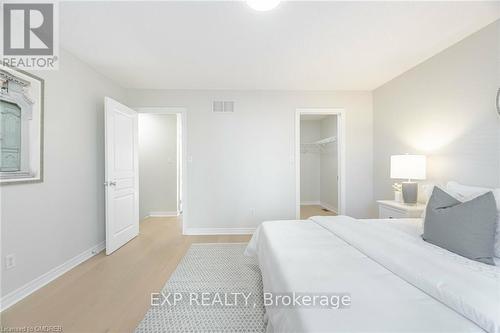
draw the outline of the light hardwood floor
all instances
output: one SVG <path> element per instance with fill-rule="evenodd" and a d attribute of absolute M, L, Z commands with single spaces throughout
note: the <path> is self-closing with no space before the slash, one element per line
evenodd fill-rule
<path fill-rule="evenodd" d="M 1 314 L 0 327 L 18 327 L 44 325 L 61 325 L 63 332 L 132 332 L 145 314 L 149 307 L 151 292 L 159 292 L 192 243 L 237 242 L 248 242 L 250 235 L 234 236 L 182 236 L 181 231 L 181 222 L 176 218 L 150 218 L 141 223 L 139 236 L 108 257 L 103 252 L 90 259 L 8 309 Z"/>
<path fill-rule="evenodd" d="M 300 216 L 301 214 L 301 219 L 307 219 L 312 216 L 333 216 L 337 215 L 336 213 L 331 211 L 325 210 L 320 206 L 318 205 L 302 205 L 301 207 Z"/>

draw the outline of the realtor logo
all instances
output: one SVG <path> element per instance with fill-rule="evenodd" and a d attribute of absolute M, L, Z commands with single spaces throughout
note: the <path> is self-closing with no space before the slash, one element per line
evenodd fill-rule
<path fill-rule="evenodd" d="M 3 43 L 2 64 L 13 67 L 28 69 L 57 69 L 57 44 L 58 40 L 56 3 L 3 3 Z"/>

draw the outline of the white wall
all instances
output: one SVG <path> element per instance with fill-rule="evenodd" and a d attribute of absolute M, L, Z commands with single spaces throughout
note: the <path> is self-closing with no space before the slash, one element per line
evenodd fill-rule
<path fill-rule="evenodd" d="M 135 107 L 156 106 L 182 106 L 187 108 L 187 154 L 192 160 L 187 166 L 187 199 L 189 219 L 187 227 L 206 228 L 251 228 L 266 220 L 295 218 L 295 187 L 294 142 L 295 114 L 296 108 L 313 107 L 340 107 L 346 110 L 346 177 L 347 195 L 346 204 L 347 214 L 357 217 L 373 216 L 372 203 L 372 98 L 370 92 L 287 92 L 203 91 L 129 90 L 130 105 Z M 211 103 L 215 100 L 235 100 L 235 114 L 215 114 L 211 112 Z"/>
<path fill-rule="evenodd" d="M 300 192 L 301 204 L 320 204 L 320 155 L 318 152 L 318 147 L 308 145 L 301 147 L 300 166 Z M 319 140 L 321 135 L 320 130 L 320 120 L 301 120 L 300 129 L 300 143 L 311 143 Z"/>
<path fill-rule="evenodd" d="M 428 156 L 428 180 L 432 182 L 442 182 L 453 179 L 469 184 L 500 187 L 500 118 L 495 110 L 495 94 L 500 85 L 500 21 L 497 21 L 379 88 L 374 91 L 374 198 L 380 199 L 393 197 L 389 175 L 389 160 L 391 154 L 412 153 L 420 153 Z"/>
<path fill-rule="evenodd" d="M 104 154 L 103 103 L 104 96 L 110 96 L 119 100 L 125 98 L 124 90 L 96 72 L 67 52 L 61 50 L 61 62 L 59 71 L 41 71 L 34 73 L 45 80 L 44 141 L 44 183 L 7 185 L 1 187 L 1 239 L 2 267 L 1 296 L 7 294 L 90 248 L 104 241 Z M 14 269 L 5 271 L 3 262 L 5 254 L 16 254 L 16 265 Z"/>
<path fill-rule="evenodd" d="M 336 212 L 339 212 L 338 207 L 338 184 L 337 180 L 338 170 L 338 156 L 337 141 L 324 146 L 320 158 L 320 200 L 323 207 Z M 320 121 L 320 131 L 322 139 L 330 137 L 337 137 L 337 116 L 331 115 Z"/>
<path fill-rule="evenodd" d="M 163 213 L 168 212 L 172 213 L 177 211 L 177 117 L 175 114 L 171 115 L 145 114 L 139 114 L 139 182 L 140 188 L 139 193 L 140 217 L 143 218 L 153 213 Z"/>

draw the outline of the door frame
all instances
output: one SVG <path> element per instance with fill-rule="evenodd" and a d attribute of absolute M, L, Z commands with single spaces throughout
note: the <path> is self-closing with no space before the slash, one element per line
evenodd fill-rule
<path fill-rule="evenodd" d="M 300 220 L 300 210 L 301 206 L 300 197 L 300 161 L 300 127 L 301 115 L 333 115 L 337 116 L 338 168 L 338 177 L 339 175 L 338 188 L 339 192 L 338 199 L 338 215 L 346 215 L 346 209 L 346 149 L 345 140 L 346 136 L 345 119 L 345 109 L 341 108 L 297 108 L 295 114 L 295 166 L 296 212 L 296 218 Z"/>
<path fill-rule="evenodd" d="M 177 138 L 178 153 L 177 166 L 177 209 L 179 214 L 179 202 L 181 202 L 182 208 L 182 217 L 181 221 L 183 234 L 185 234 L 185 227 L 187 224 L 188 217 L 187 186 L 187 112 L 187 108 L 183 107 L 133 107 L 139 114 L 177 115 L 177 131 L 178 129 Z M 181 174 L 181 180 L 179 176 L 179 171 Z M 180 183 L 183 185 L 181 189 Z M 181 134 L 179 136 L 179 129 Z M 180 120 L 180 126 L 178 125 Z M 180 138 L 180 144 L 178 143 Z M 179 198 L 179 192 L 181 193 Z"/>

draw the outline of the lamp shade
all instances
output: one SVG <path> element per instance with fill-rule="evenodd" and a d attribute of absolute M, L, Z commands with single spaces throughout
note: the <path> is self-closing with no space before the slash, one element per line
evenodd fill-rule
<path fill-rule="evenodd" d="M 404 155 L 395 155 L 391 156 L 391 166 L 390 175 L 392 179 L 405 179 L 422 180 L 426 178 L 426 157 L 423 155 L 411 155 L 408 154 Z"/>

